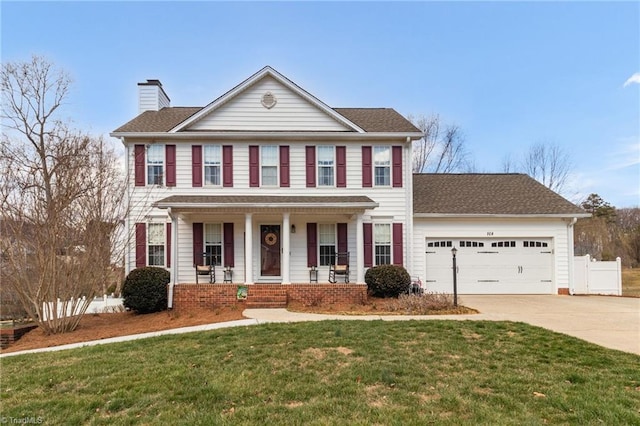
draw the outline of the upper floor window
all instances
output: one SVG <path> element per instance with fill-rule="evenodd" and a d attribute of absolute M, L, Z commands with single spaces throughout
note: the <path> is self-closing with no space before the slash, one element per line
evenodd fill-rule
<path fill-rule="evenodd" d="M 147 184 L 152 185 L 163 185 L 164 163 L 164 150 L 162 145 L 150 145 L 147 149 Z"/>
<path fill-rule="evenodd" d="M 219 186 L 221 179 L 221 146 L 217 145 L 204 145 L 204 175 L 205 185 Z"/>
<path fill-rule="evenodd" d="M 274 186 L 278 185 L 278 162 L 279 164 L 278 150 L 278 146 L 261 146 L 261 159 L 260 163 L 261 167 L 261 184 L 264 186 Z"/>
<path fill-rule="evenodd" d="M 317 159 L 318 181 L 318 186 L 334 186 L 335 155 L 334 146 L 317 146 Z"/>
<path fill-rule="evenodd" d="M 147 240 L 148 266 L 165 266 L 165 224 L 161 223 L 149 223 L 147 227 L 148 238 Z"/>
<path fill-rule="evenodd" d="M 335 224 L 318 224 L 318 237 L 320 261 L 319 264 L 322 266 L 326 266 L 335 264 L 336 242 L 336 229 Z"/>
<path fill-rule="evenodd" d="M 374 224 L 374 236 L 375 258 L 375 265 L 391 264 L 391 224 Z"/>
<path fill-rule="evenodd" d="M 391 150 L 389 146 L 375 146 L 373 154 L 374 160 L 374 182 L 375 186 L 391 186 Z"/>

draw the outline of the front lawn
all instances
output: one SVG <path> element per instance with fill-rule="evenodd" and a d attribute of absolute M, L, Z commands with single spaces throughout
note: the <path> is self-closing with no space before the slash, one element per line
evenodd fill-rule
<path fill-rule="evenodd" d="M 171 336 L 45 354 L 25 355 L 1 359 L 1 418 L 42 420 L 44 424 L 287 424 L 348 425 L 391 424 L 406 425 L 479 423 L 484 424 L 640 424 L 640 357 L 608 349 L 522 323 L 432 320 L 399 322 L 367 321 L 332 321 L 254 326 Z"/>

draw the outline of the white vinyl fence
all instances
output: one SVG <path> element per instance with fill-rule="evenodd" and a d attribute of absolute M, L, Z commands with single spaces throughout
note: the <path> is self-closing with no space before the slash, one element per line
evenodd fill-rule
<path fill-rule="evenodd" d="M 591 259 L 590 255 L 574 257 L 574 285 L 571 294 L 589 294 L 612 295 L 622 295 L 621 260 L 619 257 L 614 261 L 598 261 Z"/>
<path fill-rule="evenodd" d="M 104 295 L 105 296 L 95 298 L 91 301 L 87 310 L 86 309 L 86 314 L 119 312 L 124 310 L 123 303 L 123 299 Z M 77 315 L 79 312 L 80 304 L 76 304 L 76 312 L 72 312 L 73 308 L 71 303 L 67 303 L 64 307 L 62 302 L 58 299 L 56 312 L 62 313 L 66 306 L 66 311 L 63 315 L 66 316 L 70 316 Z M 49 309 L 44 309 L 43 316 L 46 321 L 47 314 L 53 311 L 53 305 L 50 303 Z"/>

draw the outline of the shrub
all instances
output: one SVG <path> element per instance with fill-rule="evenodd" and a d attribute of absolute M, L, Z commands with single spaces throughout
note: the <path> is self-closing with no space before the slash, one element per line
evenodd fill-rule
<path fill-rule="evenodd" d="M 375 297 L 396 297 L 401 294 L 407 292 L 411 283 L 411 279 L 409 274 L 404 267 L 395 265 L 381 265 L 368 269 L 365 275 L 365 281 L 368 287 L 369 294 Z"/>
<path fill-rule="evenodd" d="M 388 309 L 393 312 L 402 312 L 406 314 L 420 315 L 436 313 L 439 311 L 447 311 L 454 310 L 453 297 L 451 294 L 439 293 L 426 293 L 424 294 L 404 294 L 399 296 L 398 299 L 388 305 Z"/>
<path fill-rule="evenodd" d="M 132 270 L 124 281 L 122 292 L 123 301 L 123 305 L 127 308 L 141 314 L 157 312 L 167 309 L 167 285 L 170 280 L 170 274 L 167 270 L 157 267 L 145 267 Z"/>

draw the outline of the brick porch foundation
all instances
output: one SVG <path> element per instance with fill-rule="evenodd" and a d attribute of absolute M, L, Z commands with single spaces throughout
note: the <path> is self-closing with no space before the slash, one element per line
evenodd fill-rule
<path fill-rule="evenodd" d="M 268 308 L 285 307 L 290 303 L 301 303 L 306 305 L 346 303 L 353 304 L 363 304 L 367 298 L 367 286 L 363 284 L 310 284 L 254 284 L 246 286 L 248 290 L 246 300 L 238 300 L 237 296 L 238 288 L 242 284 L 178 284 L 174 286 L 174 292 L 173 305 L 174 309 L 230 307 L 237 306 L 243 308 Z"/>

